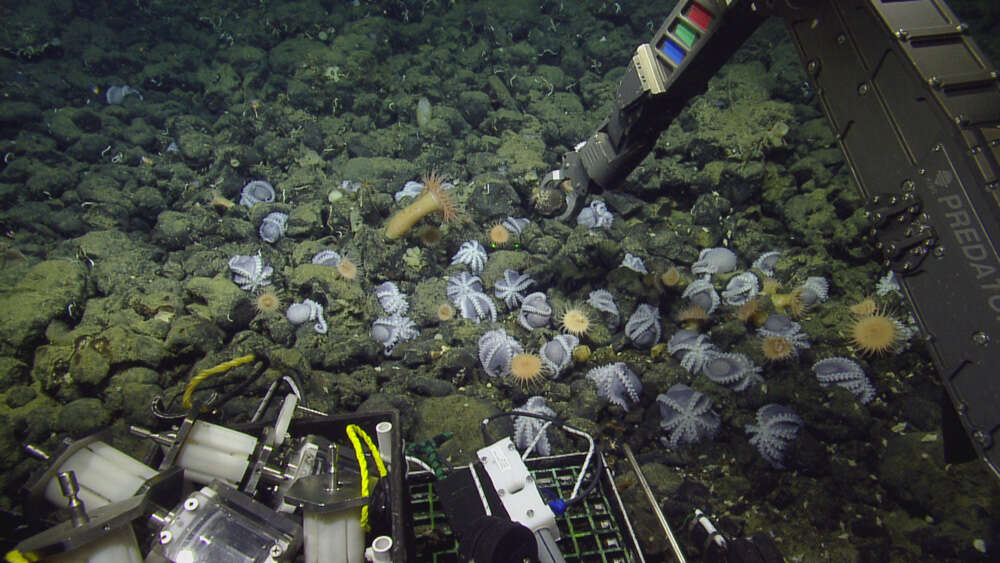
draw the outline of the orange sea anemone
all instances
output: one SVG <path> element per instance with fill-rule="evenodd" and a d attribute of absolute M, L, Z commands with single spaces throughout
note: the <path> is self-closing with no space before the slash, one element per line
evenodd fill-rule
<path fill-rule="evenodd" d="M 432 172 L 428 176 L 424 176 L 422 180 L 424 185 L 423 189 L 410 205 L 396 213 L 388 222 L 385 231 L 386 238 L 395 239 L 402 237 L 418 221 L 425 216 L 433 212 L 439 212 L 444 222 L 456 221 L 458 217 L 458 209 L 451 197 L 443 187 L 443 178 Z"/>
<path fill-rule="evenodd" d="M 358 278 L 359 274 L 359 267 L 354 261 L 345 256 L 341 260 L 337 265 L 336 269 L 340 276 L 346 280 L 354 280 Z"/>
<path fill-rule="evenodd" d="M 775 295 L 782 285 L 781 282 L 774 278 L 770 277 L 766 277 L 761 280 L 761 289 L 760 293 L 767 295 Z"/>
<path fill-rule="evenodd" d="M 549 370 L 542 361 L 540 356 L 536 354 L 522 353 L 514 356 L 511 361 L 510 376 L 520 387 L 525 388 L 541 382 L 549 373 Z"/>
<path fill-rule="evenodd" d="M 559 316 L 559 322 L 562 330 L 573 335 L 578 336 L 586 334 L 590 328 L 592 323 L 589 315 L 584 309 L 576 305 L 572 305 L 565 308 Z"/>
<path fill-rule="evenodd" d="M 680 286 L 683 282 L 683 275 L 677 267 L 671 267 L 661 275 L 660 280 L 664 286 L 674 288 Z"/>
<path fill-rule="evenodd" d="M 684 329 L 697 331 L 708 325 L 710 319 L 708 314 L 704 308 L 696 305 L 684 309 L 677 314 L 677 319 L 682 325 Z"/>
<path fill-rule="evenodd" d="M 801 296 L 801 290 L 797 289 L 789 293 L 775 293 L 771 295 L 771 300 L 776 310 L 793 318 L 800 318 L 807 308 Z"/>
<path fill-rule="evenodd" d="M 903 329 L 899 322 L 884 312 L 876 312 L 870 315 L 861 316 L 852 322 L 849 329 L 851 343 L 856 350 L 863 355 L 879 355 L 891 352 L 898 348 L 902 340 Z"/>
<path fill-rule="evenodd" d="M 235 202 L 231 199 L 227 198 L 217 191 L 212 191 L 208 202 L 209 206 L 222 211 L 229 210 L 235 206 Z"/>
<path fill-rule="evenodd" d="M 265 290 L 256 295 L 254 302 L 257 312 L 263 314 L 272 314 L 278 312 L 281 308 L 282 303 L 280 297 L 272 290 Z"/>
<path fill-rule="evenodd" d="M 753 324 L 757 326 L 761 326 L 766 318 L 766 314 L 761 308 L 760 300 L 754 297 L 736 309 L 735 316 L 740 322 L 747 324 Z"/>
<path fill-rule="evenodd" d="M 441 230 L 437 225 L 425 225 L 416 233 L 422 245 L 429 247 L 433 247 L 440 243 L 443 237 Z"/>
<path fill-rule="evenodd" d="M 449 303 L 441 303 L 436 309 L 436 316 L 439 322 L 446 322 L 451 320 L 455 317 L 456 313 L 456 308 Z"/>
<path fill-rule="evenodd" d="M 509 229 L 501 223 L 498 223 L 491 227 L 488 232 L 488 237 L 490 245 L 493 248 L 503 247 L 511 243 L 513 236 Z"/>
<path fill-rule="evenodd" d="M 856 317 L 864 317 L 874 315 L 878 309 L 877 305 L 873 298 L 869 297 L 865 297 L 864 299 L 848 307 L 849 312 Z"/>
<path fill-rule="evenodd" d="M 767 360 L 773 362 L 780 362 L 791 358 L 796 355 L 796 349 L 794 344 L 787 339 L 779 336 L 769 336 L 764 338 L 761 344 L 764 355 Z"/>

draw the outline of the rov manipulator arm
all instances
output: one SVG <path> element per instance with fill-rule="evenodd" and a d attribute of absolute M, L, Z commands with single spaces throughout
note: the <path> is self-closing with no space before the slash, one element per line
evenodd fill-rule
<path fill-rule="evenodd" d="M 1000 292 L 1000 78 L 943 0 L 680 0 L 650 41 L 638 47 L 619 85 L 612 112 L 593 135 L 563 156 L 560 169 L 546 175 L 539 189 L 539 210 L 567 218 L 579 209 L 587 192 L 617 187 L 651 149 L 657 137 L 691 97 L 704 91 L 708 80 L 769 14 L 784 19 L 857 185 L 868 202 L 873 235 L 887 267 L 894 269 L 923 333 L 956 417 L 971 439 L 971 445 L 997 477 L 1000 473 Z"/>

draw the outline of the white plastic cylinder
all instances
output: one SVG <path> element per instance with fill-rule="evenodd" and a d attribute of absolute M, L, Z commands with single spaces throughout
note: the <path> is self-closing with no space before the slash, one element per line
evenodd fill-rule
<path fill-rule="evenodd" d="M 377 445 L 380 457 L 387 466 L 392 465 L 392 430 L 393 426 L 390 422 L 385 421 L 377 423 L 376 428 Z"/>
<path fill-rule="evenodd" d="M 364 533 L 360 525 L 361 507 L 334 512 L 318 512 L 311 510 L 305 510 L 303 516 L 303 531 L 306 563 L 364 563 Z"/>
<path fill-rule="evenodd" d="M 391 551 L 393 544 L 392 538 L 388 536 L 379 536 L 373 540 L 372 544 L 366 551 L 367 558 L 373 563 L 391 563 Z"/>
<path fill-rule="evenodd" d="M 298 401 L 298 397 L 290 392 L 285 398 L 277 418 L 274 430 L 274 441 L 275 447 L 280 446 L 285 440 L 290 424 L 295 412 Z"/>
<path fill-rule="evenodd" d="M 131 525 L 124 525 L 111 533 L 104 536 L 79 548 L 65 552 L 45 560 L 54 563 L 142 563 L 143 559 L 141 554 Z"/>
<path fill-rule="evenodd" d="M 249 464 L 249 459 L 256 447 L 257 439 L 253 436 L 204 421 L 196 421 L 193 426 L 176 459 L 175 463 L 185 470 L 185 478 L 200 484 L 208 484 L 215 478 L 234 486 L 240 482 Z"/>
<path fill-rule="evenodd" d="M 59 473 L 74 471 L 79 485 L 78 498 L 83 502 L 86 509 L 90 510 L 129 498 L 135 494 L 145 481 L 156 475 L 157 471 L 101 441 L 95 441 L 85 446 L 73 454 L 60 466 L 46 485 L 45 498 L 54 505 L 65 508 L 67 500 L 62 494 L 57 477 Z"/>

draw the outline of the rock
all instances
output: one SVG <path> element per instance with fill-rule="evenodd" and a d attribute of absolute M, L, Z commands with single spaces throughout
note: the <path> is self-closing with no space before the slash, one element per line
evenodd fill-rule
<path fill-rule="evenodd" d="M 105 409 L 102 401 L 95 398 L 81 398 L 73 401 L 63 406 L 59 411 L 55 419 L 54 430 L 74 436 L 79 436 L 96 430 L 110 423 L 110 413 Z"/>
<path fill-rule="evenodd" d="M 11 408 L 19 408 L 29 403 L 37 396 L 37 392 L 31 387 L 23 385 L 17 385 L 8 389 L 5 399 L 6 404 Z"/>
<path fill-rule="evenodd" d="M 444 381 L 430 377 L 418 375 L 410 378 L 407 384 L 408 390 L 423 396 L 444 397 L 454 393 L 455 387 L 450 382 Z"/>
<path fill-rule="evenodd" d="M 42 340 L 45 328 L 51 321 L 66 314 L 68 306 L 72 303 L 80 304 L 85 296 L 86 279 L 82 264 L 62 260 L 51 260 L 36 264 L 27 270 L 17 284 L 0 294 L 0 353 L 7 355 L 25 355 Z"/>
<path fill-rule="evenodd" d="M 424 441 L 444 432 L 454 432 L 453 437 L 438 448 L 439 454 L 457 465 L 474 461 L 476 451 L 484 446 L 479 424 L 481 420 L 499 411 L 492 403 L 478 398 L 456 394 L 439 398 L 429 398 L 420 403 L 416 409 L 415 441 Z M 498 439 L 502 434 L 498 431 L 495 435 Z"/>
<path fill-rule="evenodd" d="M 166 348 L 174 355 L 181 355 L 185 356 L 193 354 L 201 356 L 217 349 L 221 343 L 224 333 L 217 325 L 206 319 L 192 315 L 185 315 L 173 321 L 165 340 Z"/>

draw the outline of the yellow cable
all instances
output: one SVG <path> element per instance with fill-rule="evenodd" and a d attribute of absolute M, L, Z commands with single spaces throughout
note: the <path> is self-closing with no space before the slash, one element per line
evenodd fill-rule
<path fill-rule="evenodd" d="M 203 380 L 212 375 L 224 372 L 230 369 L 249 363 L 253 362 L 256 358 L 254 354 L 250 354 L 245 356 L 235 358 L 231 360 L 217 365 L 209 369 L 203 370 L 194 376 L 187 385 L 184 392 L 182 404 L 184 409 L 190 409 L 192 405 L 191 402 L 191 397 L 195 389 Z"/>
<path fill-rule="evenodd" d="M 358 461 L 361 477 L 362 497 L 369 497 L 373 486 L 368 470 L 366 457 L 359 438 L 363 439 L 371 452 L 379 472 L 379 476 L 384 478 L 387 474 L 387 470 L 374 443 L 366 432 L 356 424 L 347 425 L 346 432 L 353 447 Z M 369 531 L 368 516 L 368 508 L 367 504 L 362 507 L 360 523 L 363 530 Z"/>
<path fill-rule="evenodd" d="M 5 558 L 8 563 L 31 563 L 41 560 L 38 556 L 31 552 L 25 552 L 23 553 L 17 550 L 12 550 L 5 555 Z"/>

